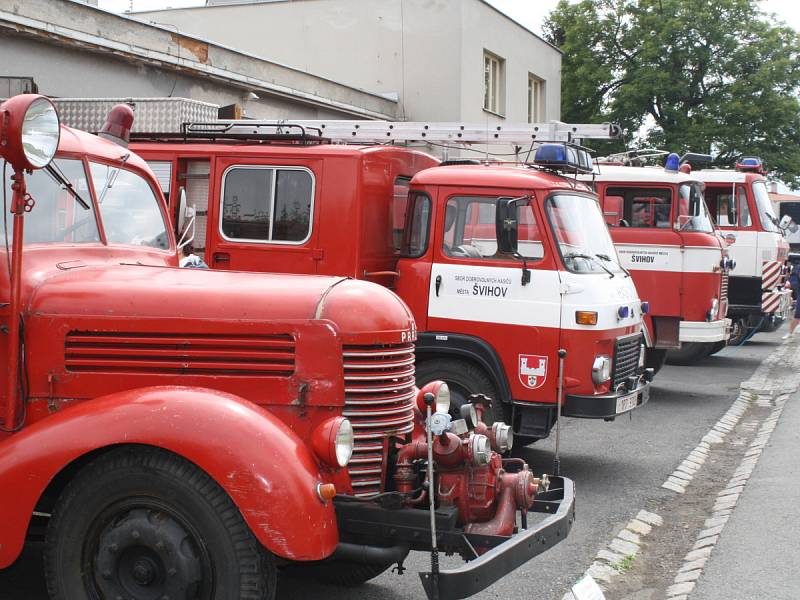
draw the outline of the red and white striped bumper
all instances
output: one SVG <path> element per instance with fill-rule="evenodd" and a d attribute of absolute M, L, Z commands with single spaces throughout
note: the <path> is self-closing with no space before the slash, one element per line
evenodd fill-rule
<path fill-rule="evenodd" d="M 763 261 L 762 266 L 762 290 L 771 290 L 782 285 L 784 274 L 784 267 L 785 261 Z"/>
<path fill-rule="evenodd" d="M 774 314 L 784 318 L 788 317 L 791 303 L 791 290 L 785 289 L 777 289 L 762 292 L 762 312 L 766 314 Z"/>

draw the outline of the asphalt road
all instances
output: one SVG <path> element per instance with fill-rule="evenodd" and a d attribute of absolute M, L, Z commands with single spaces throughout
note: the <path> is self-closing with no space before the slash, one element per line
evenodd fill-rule
<path fill-rule="evenodd" d="M 502 598 L 506 600 L 559 600 L 590 564 L 595 554 L 641 509 L 653 505 L 670 493 L 660 488 L 661 484 L 735 399 L 740 381 L 746 380 L 759 364 L 778 344 L 781 331 L 771 334 L 760 334 L 744 347 L 729 348 L 693 367 L 666 366 L 655 380 L 648 405 L 612 423 L 571 419 L 566 421 L 562 431 L 561 472 L 576 481 L 578 518 L 568 539 L 475 597 L 479 599 Z M 342 589 L 306 582 L 282 581 L 279 590 L 280 599 L 371 600 L 404 600 L 424 597 L 416 571 L 428 569 L 427 554 L 413 553 L 406 562 L 407 572 L 402 577 L 388 572 L 365 585 L 354 589 Z M 32 544 L 13 568 L 0 572 L 0 600 L 47 600 L 41 576 L 40 547 Z M 552 472 L 554 442 L 552 438 L 523 449 L 522 454 L 536 472 Z M 460 563 L 455 559 L 445 559 L 443 569 Z"/>

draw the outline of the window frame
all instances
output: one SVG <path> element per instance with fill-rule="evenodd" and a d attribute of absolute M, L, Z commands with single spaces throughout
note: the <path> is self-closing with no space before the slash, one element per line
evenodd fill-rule
<path fill-rule="evenodd" d="M 425 191 L 415 190 L 411 189 L 409 193 L 406 209 L 406 218 L 403 233 L 403 238 L 398 256 L 399 258 L 418 259 L 424 256 L 429 252 L 432 235 L 431 228 L 434 209 L 434 204 L 431 195 Z M 424 230 L 426 233 L 425 238 L 425 242 L 417 253 L 405 252 L 410 243 L 412 221 L 409 217 L 418 197 L 422 198 L 427 202 L 428 208 L 427 220 Z"/>
<path fill-rule="evenodd" d="M 579 275 L 595 275 L 603 273 L 603 270 L 586 272 L 576 270 L 568 266 L 556 232 L 556 227 L 548 205 L 552 205 L 552 199 L 561 195 L 586 197 L 596 202 L 602 219 L 604 215 L 603 206 L 599 197 L 595 194 L 585 192 L 578 190 L 557 190 L 548 194 L 544 199 L 542 203 L 543 212 L 547 223 L 549 227 L 549 234 L 552 236 L 553 244 L 556 248 L 560 262 L 568 272 Z M 615 260 L 615 262 L 621 270 L 621 262 Z M 612 244 L 616 248 L 612 239 Z"/>
<path fill-rule="evenodd" d="M 528 119 L 527 123 L 534 123 L 544 121 L 545 117 L 545 80 L 529 72 L 528 75 L 528 110 L 527 115 Z"/>
<path fill-rule="evenodd" d="M 220 187 L 220 196 L 218 226 L 218 232 L 222 239 L 229 242 L 252 244 L 302 246 L 308 243 L 312 236 L 314 228 L 314 219 L 316 188 L 316 178 L 313 171 L 307 167 L 294 165 L 244 164 L 236 164 L 228 166 L 223 172 Z M 277 184 L 277 171 L 300 171 L 308 173 L 311 178 L 311 200 L 309 210 L 309 225 L 307 234 L 301 241 L 276 240 L 270 239 L 262 240 L 246 238 L 235 238 L 227 236 L 223 229 L 223 223 L 227 178 L 230 172 L 237 169 L 254 170 L 272 170 L 276 174 L 272 177 L 269 233 L 271 239 L 274 229 L 274 220 Z"/>
<path fill-rule="evenodd" d="M 675 220 L 676 190 L 669 185 L 656 185 L 642 184 L 638 183 L 629 185 L 622 185 L 615 183 L 605 186 L 603 190 L 603 201 L 601 208 L 605 217 L 604 205 L 606 196 L 620 196 L 620 194 L 611 194 L 610 190 L 618 191 L 621 190 L 625 191 L 634 190 L 646 191 L 650 190 L 667 192 L 669 196 L 669 225 L 666 227 L 633 225 L 632 210 L 633 201 L 631 201 L 631 220 L 626 219 L 626 196 L 623 192 L 622 214 L 620 216 L 620 220 L 630 221 L 625 229 L 642 229 L 658 231 L 669 231 L 674 230 Z M 608 225 L 616 228 L 621 226 L 617 225 Z"/>
<path fill-rule="evenodd" d="M 442 219 L 442 234 L 438 242 L 438 250 L 442 257 L 452 261 L 466 261 L 507 265 L 512 260 L 523 260 L 511 255 L 507 257 L 485 256 L 480 257 L 456 256 L 449 254 L 445 248 L 444 213 Z M 462 200 L 473 201 L 480 205 L 494 205 L 496 215 L 498 201 L 502 198 L 509 198 L 508 194 L 472 194 L 459 192 L 448 194 L 444 202 L 444 209 L 446 213 L 447 205 L 452 199 L 458 203 Z M 540 233 L 542 248 L 542 257 L 523 257 L 529 263 L 539 263 L 548 258 L 548 251 L 546 236 L 541 235 L 543 222 L 537 213 L 535 200 L 532 194 L 528 206 L 530 206 L 536 228 Z M 466 224 L 467 207 L 465 211 L 465 218 L 462 225 L 461 237 L 463 242 L 463 229 Z M 458 214 L 453 226 L 458 227 L 459 220 Z M 493 202 L 480 202 L 481 197 Z M 487 222 L 478 224 L 489 225 Z M 495 243 L 497 242 L 495 230 Z M 478 214 L 480 218 L 480 208 Z M 493 221 L 491 225 L 495 226 Z"/>
<path fill-rule="evenodd" d="M 505 59 L 498 55 L 484 48 L 483 53 L 483 102 L 482 104 L 483 110 L 499 117 L 505 118 Z M 491 64 L 497 64 L 496 85 L 493 82 Z M 487 83 L 487 62 L 489 67 L 488 86 Z"/>
<path fill-rule="evenodd" d="M 151 246 L 132 246 L 138 248 L 143 248 L 163 252 L 172 252 L 174 247 L 172 229 L 172 222 L 167 212 L 166 202 L 160 200 L 164 197 L 160 185 L 154 177 L 158 187 L 153 188 L 153 181 L 137 168 L 131 168 L 127 165 L 110 163 L 105 158 L 89 156 L 86 161 L 90 174 L 92 163 L 107 167 L 114 168 L 132 173 L 145 181 L 150 189 L 165 225 L 165 231 L 168 243 L 166 248 L 159 248 Z M 131 244 L 112 242 L 108 239 L 105 229 L 99 191 L 96 186 L 92 175 L 92 188 L 97 212 L 100 222 L 102 237 L 106 246 L 131 246 Z"/>

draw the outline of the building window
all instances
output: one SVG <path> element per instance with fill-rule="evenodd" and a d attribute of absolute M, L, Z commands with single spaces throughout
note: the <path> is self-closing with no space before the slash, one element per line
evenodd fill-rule
<path fill-rule="evenodd" d="M 502 115 L 504 111 L 505 65 L 505 60 L 487 51 L 484 51 L 484 100 L 483 109 L 493 113 Z"/>
<path fill-rule="evenodd" d="M 252 167 L 233 167 L 225 173 L 223 187 L 223 201 L 220 224 L 224 239 L 254 242 L 270 242 L 296 244 L 304 243 L 310 237 L 313 207 L 314 183 L 312 174 L 308 170 L 299 168 Z"/>
<path fill-rule="evenodd" d="M 544 94 L 545 90 L 545 81 L 531 74 L 528 74 L 528 122 L 531 123 L 544 121 L 545 117 L 545 98 Z"/>

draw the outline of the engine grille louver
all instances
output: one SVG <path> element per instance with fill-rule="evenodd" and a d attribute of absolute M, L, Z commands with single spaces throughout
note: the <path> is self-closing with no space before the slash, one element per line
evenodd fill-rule
<path fill-rule="evenodd" d="M 617 339 L 615 345 L 612 379 L 612 390 L 616 390 L 620 388 L 630 376 L 636 375 L 638 368 L 642 341 L 642 337 L 639 333 L 631 336 L 623 337 Z"/>
<path fill-rule="evenodd" d="M 381 492 L 383 488 L 384 459 L 386 452 L 386 441 L 389 437 L 405 435 L 413 430 L 415 389 L 414 348 L 413 343 L 382 346 L 344 346 L 345 407 L 344 414 L 352 423 L 355 437 L 353 456 L 348 467 L 355 496 L 369 496 Z"/>
<path fill-rule="evenodd" d="M 67 334 L 65 342 L 65 367 L 68 372 L 220 375 L 265 376 L 291 376 L 295 367 L 295 339 L 289 334 L 267 335 L 188 334 L 154 333 L 96 332 L 74 331 Z"/>

